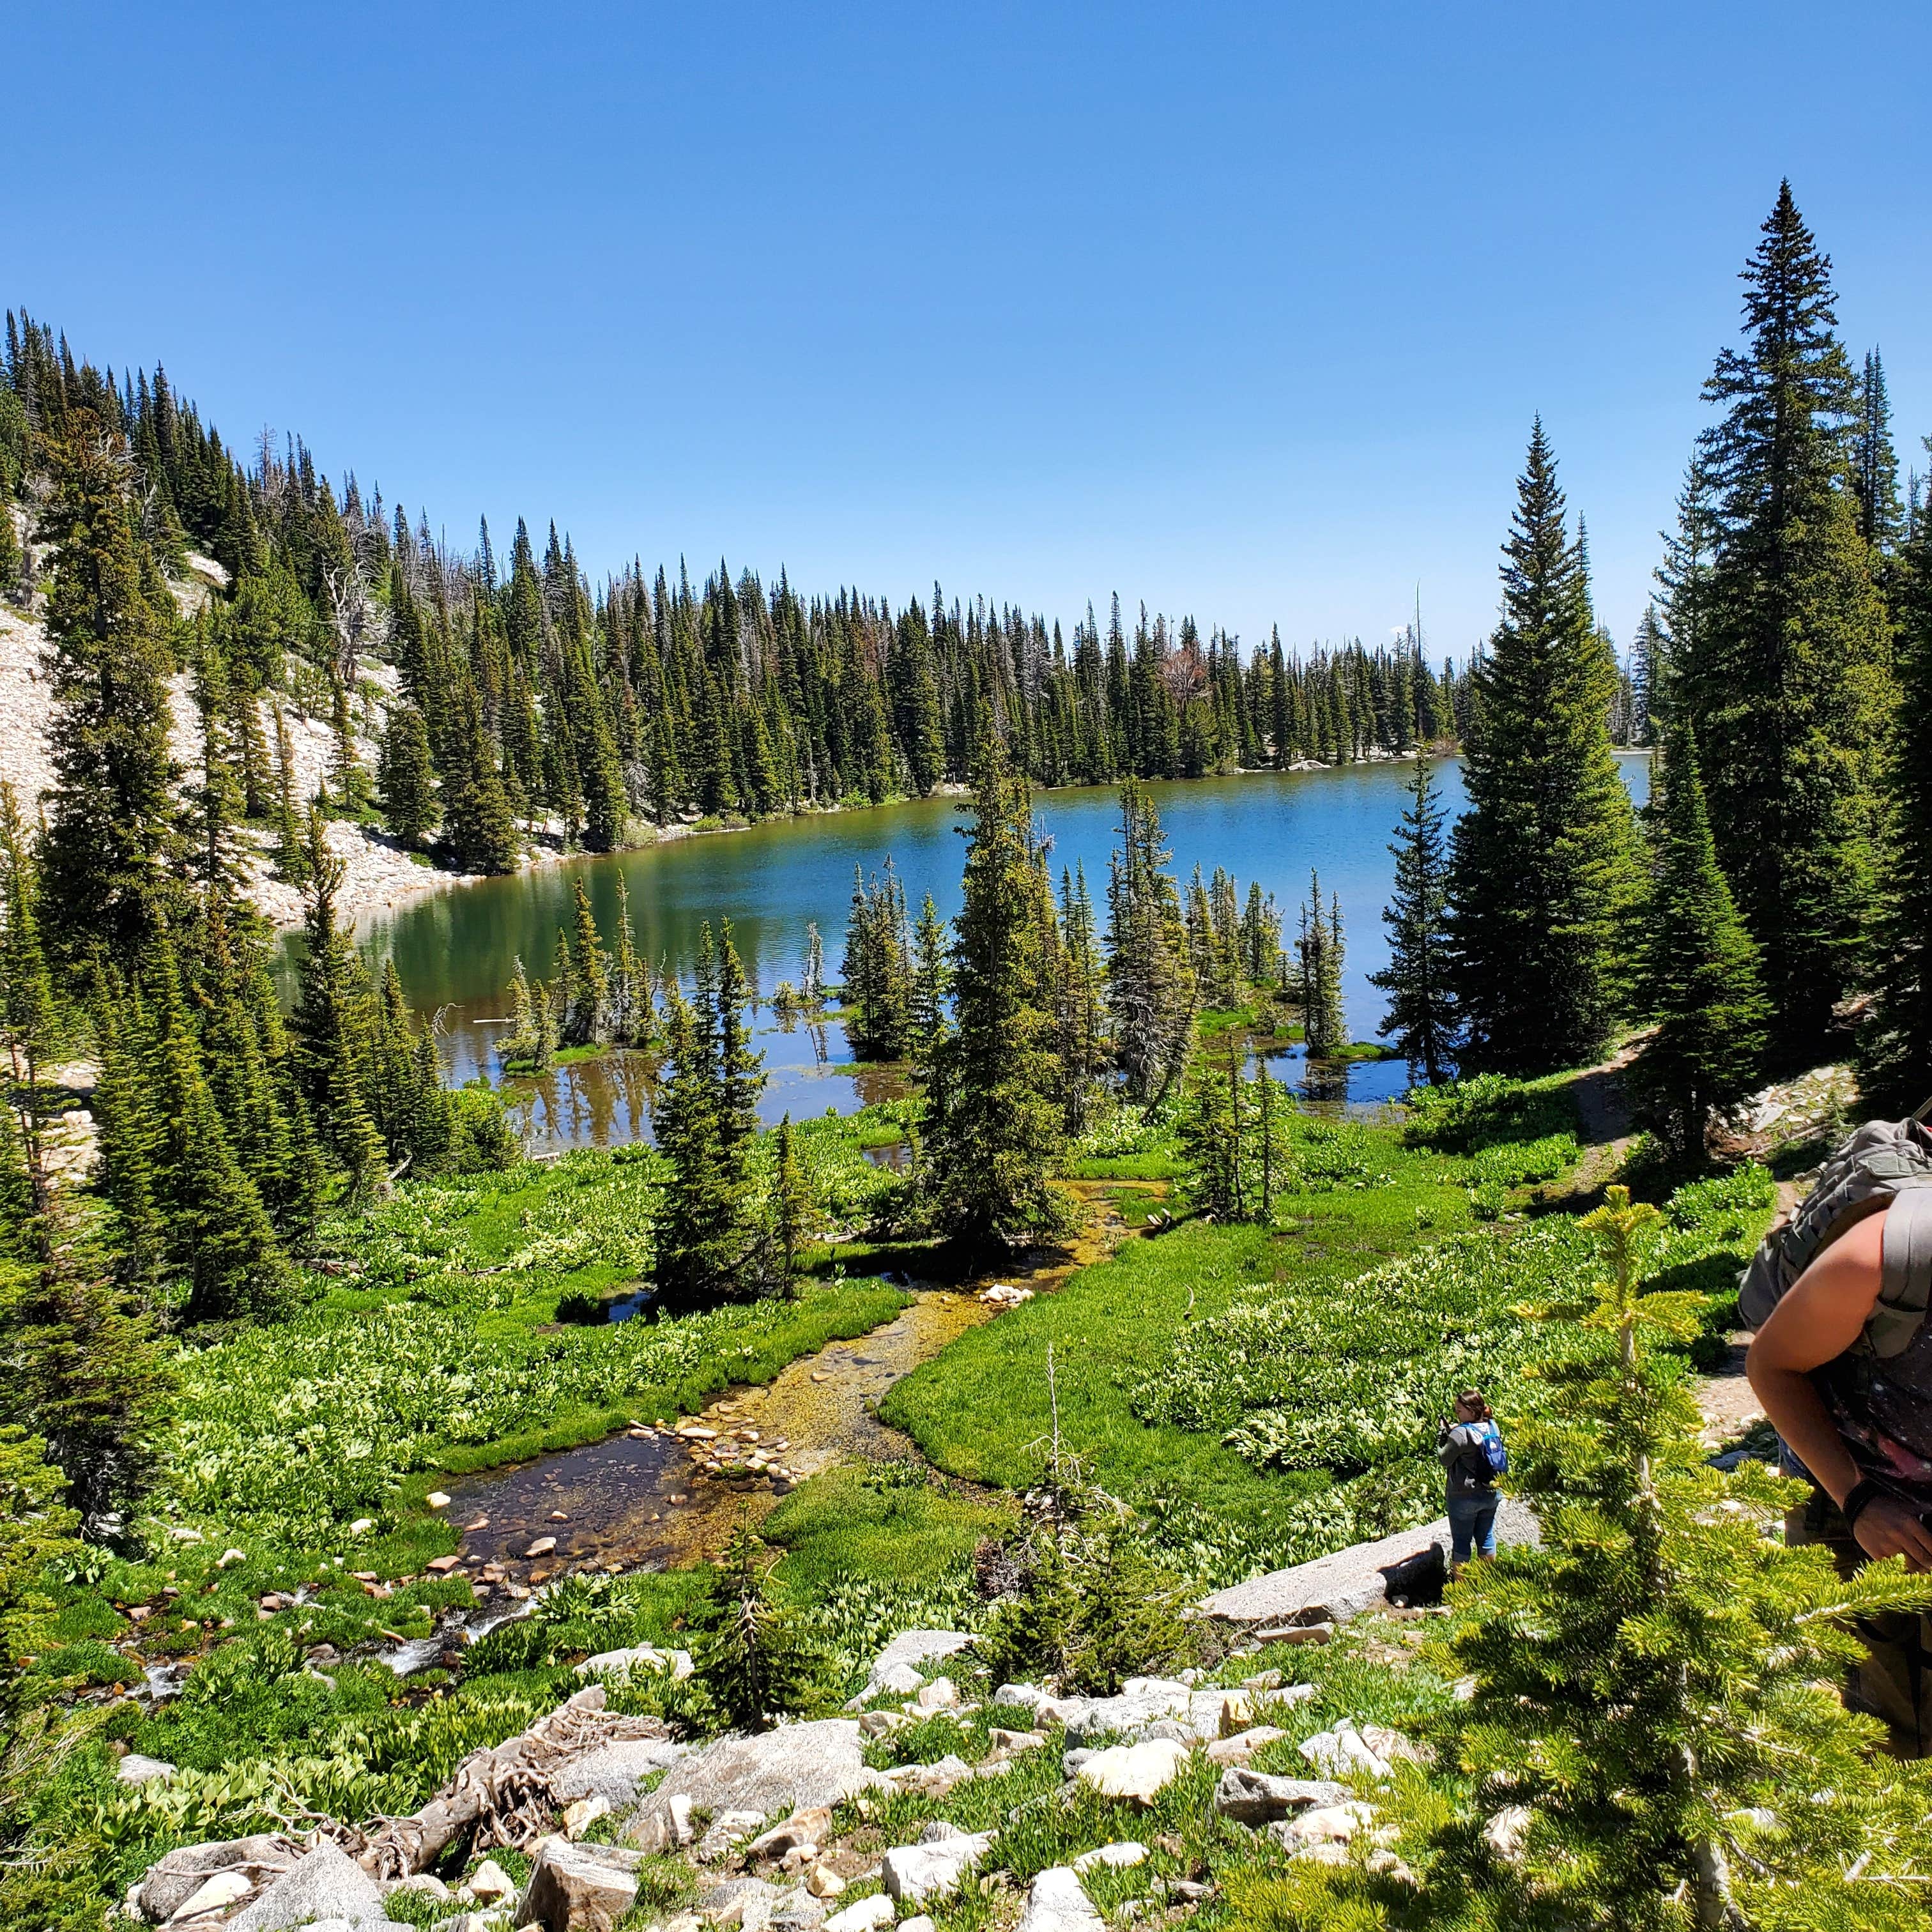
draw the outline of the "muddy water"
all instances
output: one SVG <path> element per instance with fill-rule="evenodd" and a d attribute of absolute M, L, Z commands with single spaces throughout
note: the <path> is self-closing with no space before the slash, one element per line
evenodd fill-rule
<path fill-rule="evenodd" d="M 712 1450 L 736 1438 L 741 1455 L 755 1445 L 772 1456 L 784 1476 L 710 1474 L 697 1464 L 690 1444 L 668 1430 L 625 1435 L 449 1483 L 448 1520 L 466 1528 L 461 1549 L 466 1571 L 516 1592 L 568 1570 L 670 1568 L 696 1561 L 718 1549 L 742 1510 L 760 1520 L 789 1489 L 846 1459 L 878 1462 L 918 1459 L 910 1439 L 878 1420 L 876 1406 L 890 1386 L 969 1329 L 998 1317 L 1001 1306 L 982 1294 L 1000 1283 L 1051 1293 L 1078 1269 L 1104 1258 L 1128 1232 L 1100 1185 L 1075 1184 L 1096 1210 L 1072 1247 L 1035 1256 L 1032 1264 L 946 1288 L 916 1286 L 913 1301 L 890 1322 L 860 1338 L 835 1342 L 787 1366 L 767 1385 L 735 1388 L 702 1413 L 702 1425 L 717 1432 Z M 554 1539 L 554 1548 L 530 1558 L 528 1551 L 542 1539 Z"/>
<path fill-rule="evenodd" d="M 696 1560 L 719 1547 L 742 1510 L 760 1518 L 794 1484 L 780 1478 L 712 1476 L 694 1464 L 688 1443 L 668 1432 L 619 1436 L 450 1484 L 449 1520 L 462 1526 L 484 1519 L 486 1527 L 466 1532 L 463 1556 L 499 1567 L 508 1582 L 537 1583 L 563 1570 L 672 1567 Z M 736 1388 L 704 1412 L 702 1422 L 720 1432 L 750 1429 L 794 1478 L 806 1480 L 844 1456 L 879 1462 L 914 1458 L 910 1441 L 876 1420 L 875 1404 L 893 1383 L 995 1311 L 972 1292 L 928 1289 L 883 1328 L 790 1364 L 767 1386 Z M 531 1559 L 525 1555 L 536 1540 L 554 1537 L 555 1550 Z"/>

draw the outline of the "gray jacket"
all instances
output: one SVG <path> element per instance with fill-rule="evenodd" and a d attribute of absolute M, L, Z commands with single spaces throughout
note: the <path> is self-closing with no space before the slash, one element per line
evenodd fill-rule
<path fill-rule="evenodd" d="M 1491 1424 L 1486 1423 L 1468 1424 L 1445 1424 L 1438 1429 L 1437 1453 L 1447 1472 L 1447 1492 L 1450 1499 L 1494 1493 L 1494 1480 L 1484 1446 Z"/>

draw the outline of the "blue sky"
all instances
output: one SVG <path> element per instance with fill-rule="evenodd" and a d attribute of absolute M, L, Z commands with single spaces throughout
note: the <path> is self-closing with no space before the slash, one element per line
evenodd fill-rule
<path fill-rule="evenodd" d="M 98 360 L 163 360 L 227 434 L 296 430 L 332 475 L 350 466 L 469 544 L 482 512 L 502 543 L 519 512 L 568 527 L 587 566 L 724 556 L 810 588 L 990 594 L 1070 621 L 1112 590 L 1258 638 L 1385 638 L 1420 590 L 1432 644 L 1461 652 L 1493 619 L 1496 558 L 1532 412 L 1542 411 L 1592 538 L 1600 611 L 1623 642 L 1638 614 L 1701 408 L 1697 387 L 1737 319 L 1736 277 L 1784 173 L 1835 264 L 1846 339 L 1885 352 L 1903 459 L 1932 426 L 1932 185 L 1924 152 L 1932 9 L 1920 5 L 1324 6 L 793 5 L 122 5 L 9 7 L 0 23 L 7 106 L 0 302 L 27 304 Z"/>

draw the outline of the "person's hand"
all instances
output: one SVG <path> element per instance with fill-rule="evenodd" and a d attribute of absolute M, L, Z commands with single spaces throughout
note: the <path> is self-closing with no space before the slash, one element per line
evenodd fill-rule
<path fill-rule="evenodd" d="M 1853 1529 L 1854 1539 L 1868 1555 L 1877 1560 L 1903 1555 L 1910 1569 L 1917 1574 L 1932 1573 L 1932 1534 L 1909 1507 L 1891 1496 L 1882 1495 L 1868 1504 L 1859 1514 Z"/>

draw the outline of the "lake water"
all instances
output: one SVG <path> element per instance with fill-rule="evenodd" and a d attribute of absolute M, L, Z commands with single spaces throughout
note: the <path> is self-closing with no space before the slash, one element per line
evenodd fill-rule
<path fill-rule="evenodd" d="M 943 916 L 958 910 L 965 815 L 952 799 L 936 799 L 766 824 L 602 858 L 584 859 L 429 894 L 371 922 L 358 935 L 372 962 L 393 956 L 408 997 L 420 1010 L 442 1010 L 445 1051 L 454 1078 L 496 1075 L 493 1050 L 509 1006 L 505 990 L 520 956 L 532 975 L 548 976 L 559 927 L 569 920 L 573 881 L 581 877 L 606 938 L 614 929 L 618 879 L 626 881 L 640 954 L 674 973 L 688 974 L 703 922 L 728 919 L 752 987 L 767 1000 L 782 980 L 801 980 L 810 921 L 818 925 L 829 980 L 838 980 L 855 865 L 872 872 L 891 855 L 914 914 L 928 891 Z M 1300 773 L 1264 773 L 1153 787 L 1179 880 L 1222 864 L 1234 874 L 1243 898 L 1252 880 L 1277 898 L 1291 935 L 1315 868 L 1324 897 L 1339 895 L 1348 947 L 1344 996 L 1352 1036 L 1374 1039 L 1384 1000 L 1366 980 L 1388 958 L 1381 917 L 1393 874 L 1387 844 L 1402 812 L 1407 764 L 1387 762 Z M 506 1086 L 533 1148 L 615 1144 L 648 1132 L 650 1090 L 644 1062 L 622 1053 Z M 760 1112 L 767 1122 L 830 1108 L 842 1112 L 896 1091 L 887 1076 L 856 1067 L 838 1023 L 784 1028 L 761 1006 L 754 1021 L 769 1077 Z M 1035 799 L 1036 824 L 1051 842 L 1054 871 L 1082 863 L 1101 922 L 1118 802 L 1112 788 L 1042 792 Z M 1394 1097 L 1407 1084 L 1400 1063 L 1365 1063 L 1348 1070 L 1346 1098 L 1370 1102 Z M 1465 800 L 1454 761 L 1438 768 L 1443 803 L 1453 816 Z M 1622 760 L 1626 778 L 1640 801 L 1646 792 L 1647 758 L 1631 754 Z M 1274 1069 L 1292 1082 L 1300 1078 L 1299 1052 Z"/>

